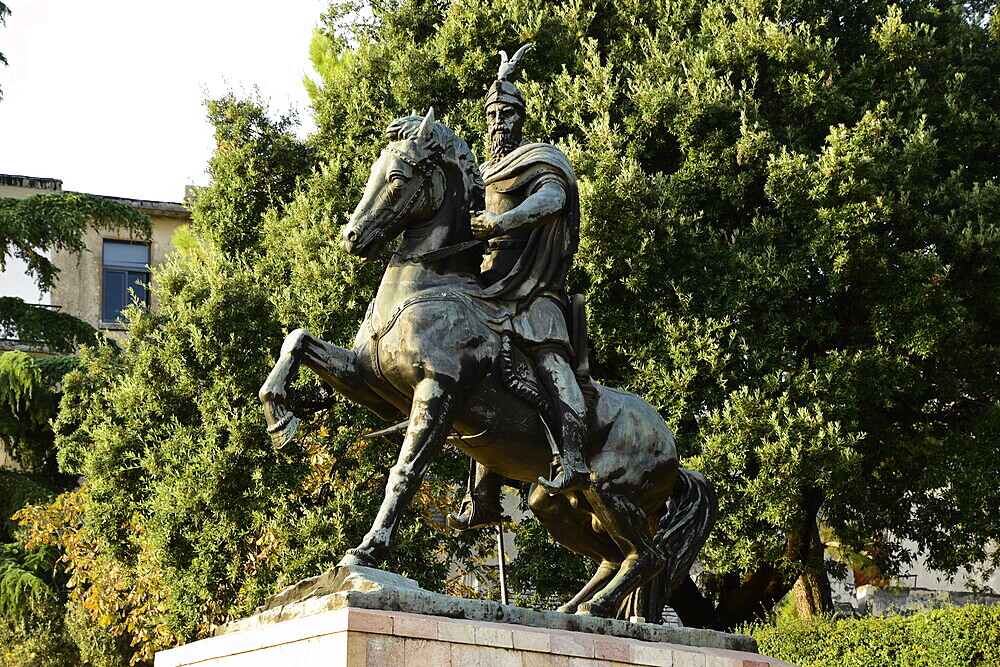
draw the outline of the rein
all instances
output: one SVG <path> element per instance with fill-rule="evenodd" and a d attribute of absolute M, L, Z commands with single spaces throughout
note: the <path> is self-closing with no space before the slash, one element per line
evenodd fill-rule
<path fill-rule="evenodd" d="M 391 266 L 396 266 L 407 263 L 424 264 L 433 263 L 470 249 L 483 245 L 486 241 L 478 240 L 471 240 L 465 242 L 448 246 L 423 253 L 415 253 L 405 254 L 398 251 L 393 251 L 389 264 Z"/>

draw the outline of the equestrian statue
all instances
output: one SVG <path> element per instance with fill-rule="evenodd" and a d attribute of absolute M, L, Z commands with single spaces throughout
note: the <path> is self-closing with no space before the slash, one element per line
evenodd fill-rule
<path fill-rule="evenodd" d="M 365 192 L 342 234 L 343 250 L 370 261 L 402 234 L 350 351 L 326 342 L 299 328 L 286 337 L 275 366 L 260 391 L 269 433 L 279 450 L 293 440 L 299 420 L 286 405 L 286 391 L 302 363 L 343 395 L 389 421 L 406 420 L 377 434 L 405 433 L 397 463 L 390 469 L 384 498 L 370 531 L 339 563 L 376 567 L 390 549 L 400 520 L 432 460 L 447 442 L 472 458 L 468 493 L 448 524 L 461 531 L 501 521 L 499 496 L 503 479 L 533 483 L 527 505 L 558 543 L 599 563 L 593 578 L 558 611 L 583 615 L 656 617 L 689 569 L 715 522 L 718 501 L 710 484 L 699 473 L 679 468 L 674 436 L 653 407 L 634 394 L 602 386 L 590 377 L 583 297 L 566 295 L 565 280 L 578 245 L 580 220 L 576 178 L 568 158 L 554 145 L 521 141 L 526 102 L 515 83 L 515 69 L 528 44 L 508 59 L 502 50 L 499 75 L 488 90 L 485 103 L 491 156 L 480 169 L 467 143 L 429 113 L 398 118 L 386 128 L 388 144 L 372 167 Z"/>

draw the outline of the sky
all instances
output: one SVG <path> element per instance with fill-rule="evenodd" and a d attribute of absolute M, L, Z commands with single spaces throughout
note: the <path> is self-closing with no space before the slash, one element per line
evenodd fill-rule
<path fill-rule="evenodd" d="M 279 3 L 254 0 L 175 0 L 171 3 L 137 0 L 4 0 L 11 12 L 0 32 L 0 49 L 10 64 L 0 67 L 0 173 L 62 179 L 63 189 L 138 199 L 181 201 L 186 185 L 206 185 L 208 178 L 204 171 L 213 149 L 212 129 L 205 117 L 204 99 L 220 97 L 231 90 L 239 95 L 251 93 L 255 86 L 275 111 L 297 108 L 305 135 L 312 127 L 303 77 L 311 72 L 307 49 L 315 26 L 328 4 L 328 0 L 285 0 Z M 0 276 L 0 295 L 17 295 L 29 300 L 38 293 L 16 279 L 16 265 Z"/>

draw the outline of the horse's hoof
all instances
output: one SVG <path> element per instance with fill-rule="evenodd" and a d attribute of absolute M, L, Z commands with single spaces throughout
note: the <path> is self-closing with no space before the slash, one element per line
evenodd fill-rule
<path fill-rule="evenodd" d="M 360 566 L 365 567 L 375 567 L 376 565 L 367 553 L 361 549 L 353 548 L 347 550 L 345 555 L 338 564 L 338 567 Z"/>
<path fill-rule="evenodd" d="M 576 615 L 584 616 L 607 617 L 608 615 L 608 609 L 603 605 L 599 603 L 590 602 L 586 602 L 579 605 L 576 611 Z"/>
<path fill-rule="evenodd" d="M 276 450 L 280 451 L 290 444 L 293 440 L 296 432 L 301 420 L 291 412 L 286 412 L 279 421 L 267 428 L 269 434 Z"/>
<path fill-rule="evenodd" d="M 562 605 L 558 607 L 556 611 L 561 613 L 572 614 L 576 612 L 578 606 L 567 603 Z"/>

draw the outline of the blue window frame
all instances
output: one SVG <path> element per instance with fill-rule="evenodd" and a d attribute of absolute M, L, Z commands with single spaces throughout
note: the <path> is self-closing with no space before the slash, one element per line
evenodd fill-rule
<path fill-rule="evenodd" d="M 150 261 L 150 249 L 148 244 L 124 241 L 105 240 L 103 248 L 103 264 L 102 323 L 116 323 L 125 321 L 122 311 L 135 300 L 139 305 L 148 306 L 148 293 L 146 287 L 150 280 L 148 265 Z"/>

